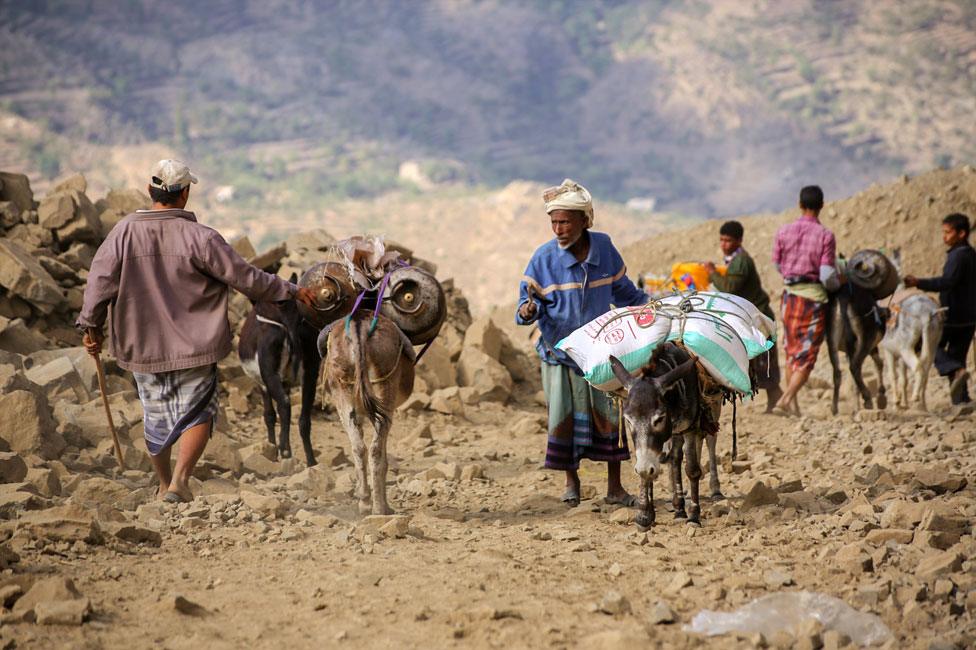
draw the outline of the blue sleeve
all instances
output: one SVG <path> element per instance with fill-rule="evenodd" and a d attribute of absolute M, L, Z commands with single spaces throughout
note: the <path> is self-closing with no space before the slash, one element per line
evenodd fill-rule
<path fill-rule="evenodd" d="M 626 267 L 618 251 L 611 245 L 612 255 L 612 268 L 615 269 L 613 282 L 611 286 L 612 292 L 612 303 L 617 307 L 641 305 L 648 303 L 649 296 L 635 286 L 626 273 Z"/>
<path fill-rule="evenodd" d="M 541 315 L 543 307 L 539 300 L 535 300 L 537 307 L 536 315 L 530 320 L 523 319 L 518 312 L 524 304 L 529 302 L 528 289 L 530 280 L 535 286 L 537 290 L 540 285 L 538 279 L 539 275 L 537 261 L 534 255 L 528 265 L 519 284 L 519 300 L 515 312 L 515 322 L 519 325 L 529 325 L 538 320 Z"/>

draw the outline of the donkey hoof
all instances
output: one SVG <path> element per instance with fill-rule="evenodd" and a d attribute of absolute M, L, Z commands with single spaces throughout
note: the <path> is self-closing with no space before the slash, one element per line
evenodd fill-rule
<path fill-rule="evenodd" d="M 727 499 L 726 498 L 722 492 L 720 491 L 714 491 L 710 496 L 711 500 L 715 501 L 719 501 Z"/>
<path fill-rule="evenodd" d="M 282 459 L 288 459 L 292 457 L 292 453 L 290 449 L 280 449 L 279 452 L 279 458 Z"/>
<path fill-rule="evenodd" d="M 358 506 L 359 513 L 364 515 L 368 515 L 372 514 L 372 503 L 368 500 L 363 501 L 359 501 Z"/>
<path fill-rule="evenodd" d="M 654 518 L 648 514 L 644 513 L 638 513 L 635 517 L 635 522 L 638 528 L 641 532 L 645 532 L 651 528 L 654 524 Z"/>
<path fill-rule="evenodd" d="M 688 519 L 686 524 L 700 529 L 701 525 L 700 518 L 697 516 Z"/>
<path fill-rule="evenodd" d="M 687 519 L 688 515 L 684 509 L 680 509 L 682 510 L 676 510 L 674 514 L 675 519 Z"/>

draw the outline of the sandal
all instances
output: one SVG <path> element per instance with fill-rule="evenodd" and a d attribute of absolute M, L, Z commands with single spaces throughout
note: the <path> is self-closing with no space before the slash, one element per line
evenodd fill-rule
<path fill-rule="evenodd" d="M 616 496 L 606 496 L 604 499 L 604 503 L 610 505 L 620 505 L 626 507 L 635 507 L 637 503 L 636 496 L 626 493 L 622 495 Z"/>
<path fill-rule="evenodd" d="M 570 508 L 574 508 L 580 505 L 580 497 L 578 489 L 572 488 L 567 488 L 566 492 L 562 495 L 561 500 L 562 502 L 567 504 Z"/>
<path fill-rule="evenodd" d="M 781 417 L 787 418 L 791 418 L 795 417 L 794 413 L 782 407 L 778 406 L 774 406 L 769 412 L 769 414 Z"/>
<path fill-rule="evenodd" d="M 163 497 L 163 501 L 169 503 L 188 503 L 188 500 L 178 493 L 173 491 L 167 491 Z"/>

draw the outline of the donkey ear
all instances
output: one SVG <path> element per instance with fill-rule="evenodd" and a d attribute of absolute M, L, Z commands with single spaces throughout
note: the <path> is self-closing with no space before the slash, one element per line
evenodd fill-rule
<path fill-rule="evenodd" d="M 633 376 L 615 356 L 611 355 L 610 354 L 609 359 L 614 375 L 621 383 L 628 392 L 636 381 L 636 377 Z"/>
<path fill-rule="evenodd" d="M 656 379 L 662 393 L 666 393 L 677 385 L 678 382 L 695 371 L 695 359 L 688 359 L 687 361 L 669 371 L 664 375 Z"/>
<path fill-rule="evenodd" d="M 289 280 L 292 284 L 297 284 L 298 280 L 298 276 L 296 272 L 293 272 L 290 277 Z"/>

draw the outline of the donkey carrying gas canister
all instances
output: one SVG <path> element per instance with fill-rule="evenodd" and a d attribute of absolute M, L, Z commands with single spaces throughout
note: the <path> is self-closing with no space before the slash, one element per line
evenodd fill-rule
<path fill-rule="evenodd" d="M 686 518 L 689 524 L 700 524 L 699 482 L 702 476 L 701 455 L 703 443 L 707 441 L 710 459 L 710 480 L 713 497 L 721 498 L 718 481 L 715 445 L 718 417 L 722 402 L 721 392 L 707 398 L 703 392 L 695 359 L 682 347 L 670 342 L 656 348 L 648 363 L 638 375 L 632 375 L 616 357 L 611 356 L 610 361 L 615 375 L 627 392 L 623 408 L 623 416 L 634 441 L 635 453 L 635 470 L 640 478 L 636 522 L 639 527 L 646 529 L 656 521 L 653 500 L 653 480 L 661 470 L 662 463 L 671 462 L 672 500 L 676 518 Z M 687 510 L 681 476 L 682 456 L 685 462 L 684 470 L 689 482 L 689 498 Z"/>

